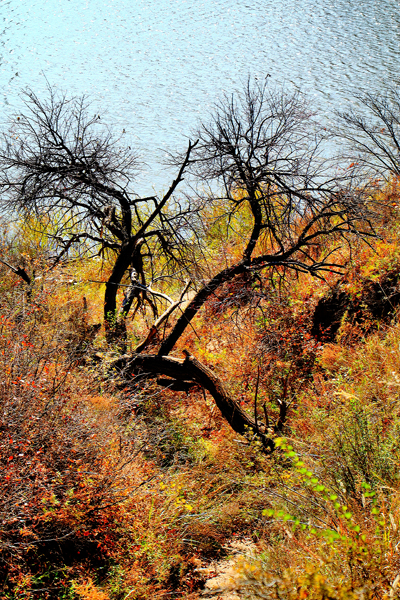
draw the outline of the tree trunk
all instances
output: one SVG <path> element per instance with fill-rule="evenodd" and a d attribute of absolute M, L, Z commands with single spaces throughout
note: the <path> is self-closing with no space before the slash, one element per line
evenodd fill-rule
<path fill-rule="evenodd" d="M 267 450 L 272 452 L 275 446 L 273 440 L 260 431 L 258 424 L 242 410 L 240 406 L 229 394 L 221 381 L 212 371 L 193 356 L 186 352 L 186 356 L 184 360 L 163 356 L 137 354 L 132 357 L 128 356 L 122 357 L 113 362 L 112 367 L 117 370 L 125 377 L 139 371 L 153 375 L 165 375 L 181 381 L 193 381 L 197 383 L 210 393 L 225 419 L 234 431 L 242 435 L 255 435 L 260 439 Z"/>
<path fill-rule="evenodd" d="M 230 280 L 236 276 L 246 271 L 246 263 L 243 261 L 220 272 L 199 290 L 177 321 L 171 332 L 163 342 L 157 356 L 165 356 L 169 354 L 178 340 L 197 313 L 211 295 L 224 283 Z"/>
<path fill-rule="evenodd" d="M 118 342 L 120 337 L 126 335 L 125 328 L 125 320 L 119 323 L 117 312 L 117 295 L 119 286 L 124 275 L 128 269 L 131 263 L 133 250 L 131 243 L 123 245 L 116 260 L 111 274 L 106 284 L 104 303 L 104 321 L 106 332 L 107 343 Z"/>

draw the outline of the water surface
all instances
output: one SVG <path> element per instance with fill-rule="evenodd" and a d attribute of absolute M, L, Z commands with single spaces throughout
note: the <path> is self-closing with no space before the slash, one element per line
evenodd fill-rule
<path fill-rule="evenodd" d="M 127 140 L 134 143 L 148 164 L 140 181 L 141 193 L 167 185 L 168 178 L 161 168 L 162 150 L 181 148 L 198 118 L 206 116 L 219 93 L 240 87 L 250 73 L 262 79 L 269 73 L 272 84 L 284 83 L 306 92 L 325 115 L 342 105 L 356 88 L 379 90 L 388 81 L 397 81 L 400 73 L 400 8 L 397 0 L 334 0 L 330 3 L 320 0 L 189 0 L 2 0 L 0 11 L 0 101 L 3 121 L 8 111 L 18 105 L 18 92 L 28 85 L 39 94 L 44 93 L 46 82 L 75 94 L 87 93 L 119 132 L 126 131 Z"/>

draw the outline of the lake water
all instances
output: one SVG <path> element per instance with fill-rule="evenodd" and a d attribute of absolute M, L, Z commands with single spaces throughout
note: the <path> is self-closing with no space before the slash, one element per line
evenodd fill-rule
<path fill-rule="evenodd" d="M 75 94 L 88 93 L 102 113 L 107 112 L 106 120 L 121 133 L 125 128 L 127 141 L 138 148 L 147 164 L 140 181 L 140 193 L 150 192 L 153 185 L 158 189 L 166 186 L 169 178 L 161 166 L 163 150 L 181 148 L 198 118 L 206 116 L 219 94 L 240 87 L 249 74 L 262 78 L 269 74 L 271 83 L 293 86 L 307 93 L 325 115 L 342 105 L 359 88 L 378 90 L 389 81 L 398 81 L 400 76 L 400 8 L 398 0 L 263 0 L 110 0 L 0 0 L 0 100 L 3 122 L 8 112 L 18 105 L 18 92 L 28 85 L 38 94 L 44 93 L 46 82 Z"/>

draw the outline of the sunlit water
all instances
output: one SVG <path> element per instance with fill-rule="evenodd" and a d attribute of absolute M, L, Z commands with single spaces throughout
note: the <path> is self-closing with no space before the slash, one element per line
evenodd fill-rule
<path fill-rule="evenodd" d="M 18 92 L 28 85 L 39 94 L 44 93 L 46 82 L 76 94 L 87 93 L 119 133 L 125 129 L 127 142 L 136 146 L 148 164 L 140 181 L 140 192 L 151 191 L 152 186 L 165 187 L 170 177 L 161 170 L 162 150 L 182 148 L 188 135 L 199 117 L 205 117 L 219 94 L 240 87 L 250 73 L 262 79 L 269 73 L 272 84 L 285 83 L 309 94 L 324 115 L 343 104 L 355 88 L 378 90 L 389 81 L 397 81 L 400 76 L 400 8 L 398 0 L 334 0 L 330 3 L 320 0 L 155 0 L 0 0 L 2 28 L 0 35 L 0 101 L 3 113 L 0 121 L 18 104 Z"/>

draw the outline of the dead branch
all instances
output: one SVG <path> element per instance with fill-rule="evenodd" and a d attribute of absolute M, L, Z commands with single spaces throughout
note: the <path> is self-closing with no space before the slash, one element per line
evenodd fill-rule
<path fill-rule="evenodd" d="M 231 397 L 220 379 L 207 367 L 196 358 L 188 352 L 185 352 L 185 360 L 170 357 L 139 354 L 121 357 L 112 363 L 112 368 L 118 371 L 125 380 L 134 373 L 145 373 L 152 376 L 161 375 L 167 376 L 180 381 L 194 381 L 211 394 L 222 415 L 235 432 L 245 436 L 253 435 L 260 440 L 267 451 L 272 452 L 275 447 L 273 440 L 260 431 L 258 426 L 252 418 L 247 415 L 240 406 L 238 402 Z"/>
<path fill-rule="evenodd" d="M 191 285 L 191 281 L 189 280 L 182 291 L 178 300 L 174 302 L 170 299 L 172 303 L 157 320 L 153 323 L 147 336 L 145 340 L 138 345 L 135 349 L 134 353 L 140 353 L 149 346 L 155 337 L 160 327 L 178 307 L 182 304 L 183 298 L 186 293 Z M 162 294 L 157 294 L 163 297 L 166 296 Z"/>

